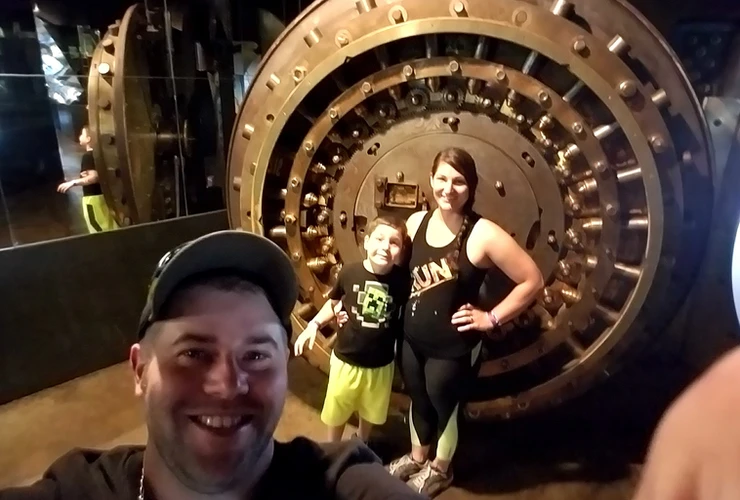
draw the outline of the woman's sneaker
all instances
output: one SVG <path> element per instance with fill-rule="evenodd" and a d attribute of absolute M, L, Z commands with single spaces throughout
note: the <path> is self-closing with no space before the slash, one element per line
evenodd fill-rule
<path fill-rule="evenodd" d="M 428 463 L 428 461 L 423 463 L 416 462 L 409 453 L 391 462 L 387 467 L 388 472 L 393 476 L 400 479 L 405 482 L 409 480 L 410 477 L 423 469 Z"/>
<path fill-rule="evenodd" d="M 450 486 L 453 479 L 451 467 L 446 474 L 434 468 L 428 462 L 420 471 L 411 476 L 407 483 L 415 492 L 432 498 L 439 494 Z"/>

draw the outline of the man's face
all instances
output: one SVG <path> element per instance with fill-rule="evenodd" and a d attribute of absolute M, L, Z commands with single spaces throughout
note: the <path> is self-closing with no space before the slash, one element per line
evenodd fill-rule
<path fill-rule="evenodd" d="M 145 345 L 132 347 L 131 360 L 136 373 L 137 393 L 144 398 L 149 439 L 170 470 L 189 488 L 204 493 L 214 493 L 228 490 L 251 478 L 250 473 L 268 448 L 283 408 L 287 387 L 287 366 L 288 352 L 286 334 L 265 295 L 255 292 L 227 292 L 200 285 L 185 291 L 174 299 L 171 319 L 158 324 Z"/>

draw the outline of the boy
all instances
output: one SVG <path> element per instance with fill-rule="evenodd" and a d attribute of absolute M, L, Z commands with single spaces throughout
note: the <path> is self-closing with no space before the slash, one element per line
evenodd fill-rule
<path fill-rule="evenodd" d="M 63 182 L 58 186 L 57 191 L 63 194 L 73 187 L 82 186 L 83 193 L 82 203 L 83 215 L 90 234 L 111 230 L 119 228 L 112 213 L 106 202 L 99 181 L 99 176 L 96 169 L 88 126 L 84 126 L 78 139 L 81 146 L 85 148 L 81 163 L 80 177 L 72 180 Z"/>
<path fill-rule="evenodd" d="M 341 441 L 346 423 L 356 410 L 359 417 L 359 437 L 367 443 L 373 425 L 382 425 L 386 421 L 392 387 L 396 341 L 400 334 L 400 312 L 410 293 L 410 275 L 408 269 L 397 266 L 402 262 L 407 233 L 404 222 L 391 217 L 378 217 L 369 224 L 363 243 L 366 254 L 365 260 L 343 266 L 327 301 L 295 342 L 295 354 L 300 356 L 306 343 L 312 348 L 319 329 L 333 318 L 335 308 L 341 300 L 348 311 L 349 321 L 342 326 L 331 356 L 329 380 L 321 418 L 328 428 L 329 441 Z"/>

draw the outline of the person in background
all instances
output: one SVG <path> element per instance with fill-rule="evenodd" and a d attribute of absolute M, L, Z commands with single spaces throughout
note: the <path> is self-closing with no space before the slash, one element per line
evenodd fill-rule
<path fill-rule="evenodd" d="M 139 322 L 137 340 L 130 349 L 133 389 L 143 403 L 147 435 L 146 446 L 121 446 L 108 451 L 76 449 L 55 461 L 39 481 L 27 487 L 0 490 L 0 500 L 118 500 L 265 499 L 419 500 L 423 498 L 386 472 L 377 456 L 358 440 L 320 445 L 302 436 L 287 442 L 278 442 L 272 437 L 282 413 L 288 388 L 287 366 L 290 353 L 291 313 L 298 297 L 298 283 L 290 259 L 275 243 L 258 235 L 241 231 L 219 231 L 196 239 L 172 250 L 161 259 L 154 273 Z"/>
<path fill-rule="evenodd" d="M 439 152 L 433 161 L 430 177 L 431 190 L 437 206 L 436 210 L 416 212 L 408 218 L 407 227 L 412 241 L 410 264 L 413 286 L 404 314 L 404 338 L 399 354 L 399 369 L 411 400 L 410 427 L 412 450 L 389 464 L 391 474 L 406 481 L 416 491 L 433 497 L 452 484 L 453 474 L 450 465 L 457 447 L 459 406 L 464 403 L 477 375 L 483 336 L 490 334 L 500 325 L 516 317 L 529 306 L 543 287 L 543 278 L 536 264 L 508 233 L 496 224 L 477 215 L 473 210 L 478 179 L 475 161 L 467 151 L 459 148 L 448 148 Z M 484 310 L 478 305 L 480 289 L 487 271 L 497 267 L 516 284 L 512 291 L 491 310 Z M 430 461 L 430 448 L 436 438 L 436 456 Z"/>
<path fill-rule="evenodd" d="M 367 228 L 363 243 L 366 256 L 363 261 L 344 264 L 325 304 L 297 339 L 294 347 L 296 356 L 301 355 L 307 342 L 312 350 L 318 331 L 335 316 L 335 310 L 341 301 L 350 319 L 341 329 L 331 354 L 329 378 L 321 419 L 327 425 L 329 440 L 336 443 L 342 439 L 346 424 L 353 413 L 357 412 L 359 417 L 359 438 L 367 444 L 374 425 L 382 425 L 386 422 L 392 389 L 396 344 L 401 335 L 400 314 L 409 294 L 410 284 L 408 267 L 400 267 L 407 234 L 403 220 L 387 217 L 378 217 L 371 222 Z"/>
<path fill-rule="evenodd" d="M 58 186 L 57 191 L 63 194 L 73 187 L 81 186 L 83 195 L 82 202 L 83 215 L 90 233 L 94 233 L 116 229 L 118 226 L 112 213 L 105 201 L 99 181 L 99 177 L 95 165 L 89 130 L 86 125 L 82 130 L 78 141 L 85 149 L 81 162 L 81 170 L 79 178 L 63 182 Z"/>

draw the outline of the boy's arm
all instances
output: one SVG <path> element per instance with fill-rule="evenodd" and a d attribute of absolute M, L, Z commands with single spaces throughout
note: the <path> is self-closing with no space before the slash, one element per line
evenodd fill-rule
<path fill-rule="evenodd" d="M 336 306 L 342 299 L 335 299 L 329 298 L 322 307 L 319 311 L 310 322 L 312 322 L 320 329 L 334 318 L 335 314 L 334 310 Z"/>

